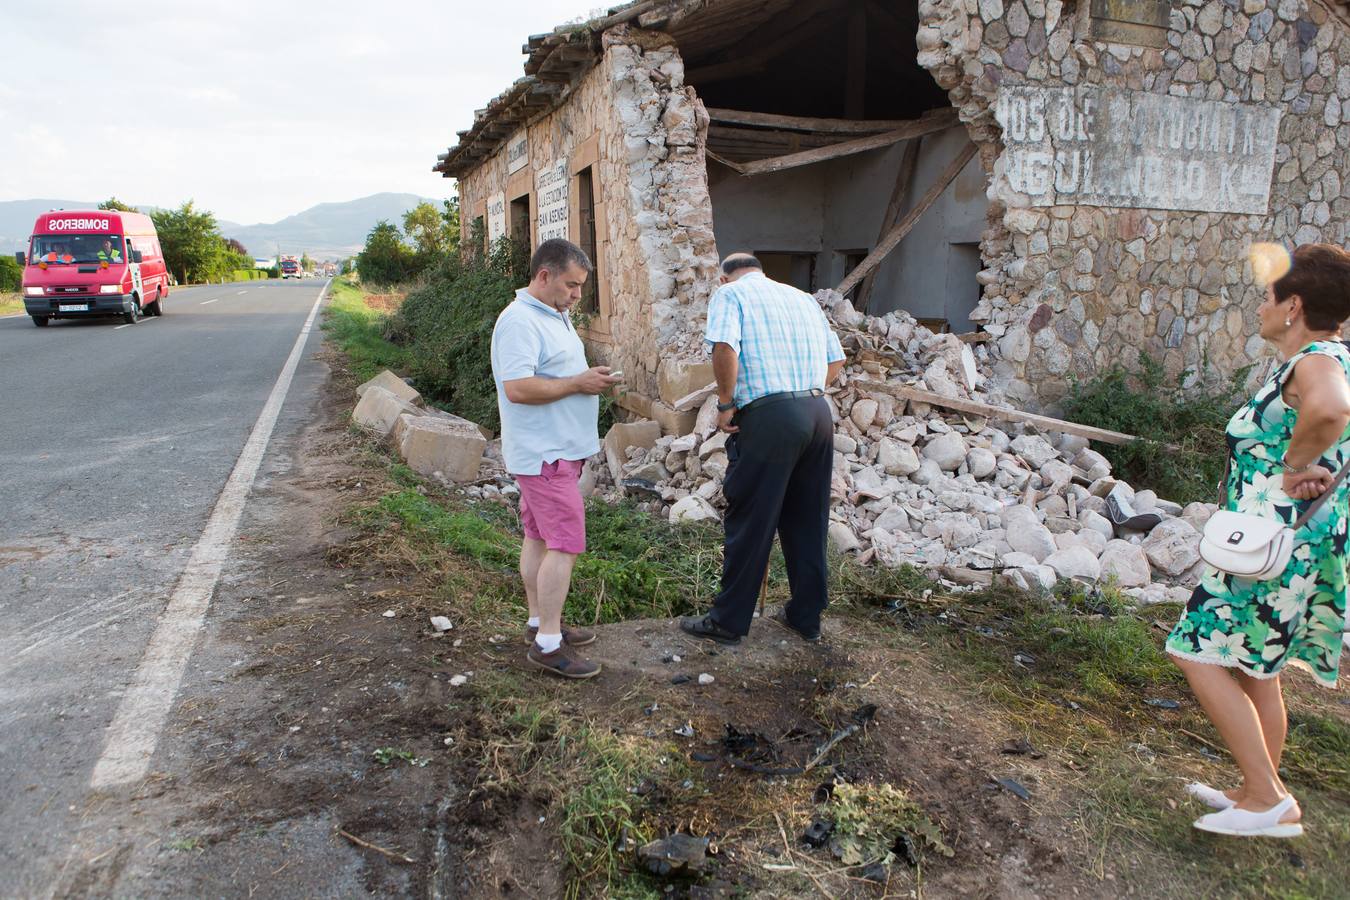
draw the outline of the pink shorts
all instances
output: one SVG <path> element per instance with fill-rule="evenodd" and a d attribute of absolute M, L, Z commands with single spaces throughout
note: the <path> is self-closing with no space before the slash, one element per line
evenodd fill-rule
<path fill-rule="evenodd" d="M 544 541 L 550 550 L 571 554 L 580 554 L 586 551 L 585 517 L 583 500 L 579 488 L 579 480 L 584 460 L 560 460 L 550 463 L 544 463 L 538 476 L 514 475 L 520 491 L 520 513 L 525 536 L 530 539 Z"/>

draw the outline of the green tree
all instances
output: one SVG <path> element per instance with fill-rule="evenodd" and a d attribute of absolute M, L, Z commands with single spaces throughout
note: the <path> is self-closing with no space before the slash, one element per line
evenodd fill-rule
<path fill-rule="evenodd" d="M 17 292 L 21 289 L 22 275 L 22 268 L 13 256 L 1 256 L 0 261 L 0 293 Z"/>
<path fill-rule="evenodd" d="M 403 242 L 398 228 L 385 220 L 380 220 L 369 233 L 364 249 L 357 256 L 356 267 L 362 281 L 373 284 L 394 284 L 408 279 L 415 270 L 413 253 Z"/>
<path fill-rule="evenodd" d="M 131 212 L 140 212 L 136 208 L 122 202 L 114 196 L 103 202 L 98 205 L 98 209 L 103 210 Z"/>
<path fill-rule="evenodd" d="M 448 252 L 453 255 L 458 255 L 459 249 L 461 228 L 459 199 L 455 197 L 444 201 L 441 215 L 445 223 L 445 227 L 448 238 Z"/>
<path fill-rule="evenodd" d="M 302 252 L 301 265 L 302 270 L 308 272 L 313 272 L 315 268 L 315 261 L 308 256 L 307 252 Z"/>
<path fill-rule="evenodd" d="M 181 283 L 189 283 L 192 278 L 208 279 L 217 274 L 227 252 L 218 230 L 216 219 L 212 213 L 196 209 L 191 199 L 175 210 L 159 210 L 151 213 L 168 267 Z"/>
<path fill-rule="evenodd" d="M 428 263 L 435 261 L 449 252 L 451 243 L 447 220 L 443 212 L 432 203 L 424 201 L 406 213 L 403 218 L 403 230 L 420 256 L 424 257 Z"/>

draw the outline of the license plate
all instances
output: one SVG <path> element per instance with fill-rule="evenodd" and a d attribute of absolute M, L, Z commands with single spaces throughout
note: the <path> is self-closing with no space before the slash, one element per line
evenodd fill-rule
<path fill-rule="evenodd" d="M 59 312 L 84 312 L 88 311 L 88 304 L 61 304 L 59 307 Z"/>

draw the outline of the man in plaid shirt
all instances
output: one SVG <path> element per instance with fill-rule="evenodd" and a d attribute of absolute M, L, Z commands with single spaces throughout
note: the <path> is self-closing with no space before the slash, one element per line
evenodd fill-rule
<path fill-rule="evenodd" d="M 767 278 L 757 258 L 738 252 L 722 262 L 722 287 L 711 297 L 704 339 L 711 349 L 719 399 L 719 427 L 730 435 L 726 444 L 730 465 L 722 488 L 726 500 L 724 566 L 720 591 L 708 615 L 683 619 L 680 627 L 691 635 L 736 645 L 749 630 L 776 530 L 783 548 L 792 594 L 781 621 L 807 641 L 819 640 L 821 615 L 827 604 L 826 543 L 833 458 L 833 420 L 823 389 L 837 377 L 845 362 L 842 348 L 816 301 L 806 293 Z"/>

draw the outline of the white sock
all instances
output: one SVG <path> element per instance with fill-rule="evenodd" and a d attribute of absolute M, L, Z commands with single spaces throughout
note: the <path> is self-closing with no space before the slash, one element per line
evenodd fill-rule
<path fill-rule="evenodd" d="M 540 618 L 537 616 L 533 616 L 528 618 L 527 627 L 532 628 L 538 628 L 540 624 Z"/>
<path fill-rule="evenodd" d="M 554 652 L 558 650 L 562 643 L 562 637 L 561 633 L 549 635 L 539 633 L 536 637 L 536 645 L 542 652 L 546 654 Z"/>

